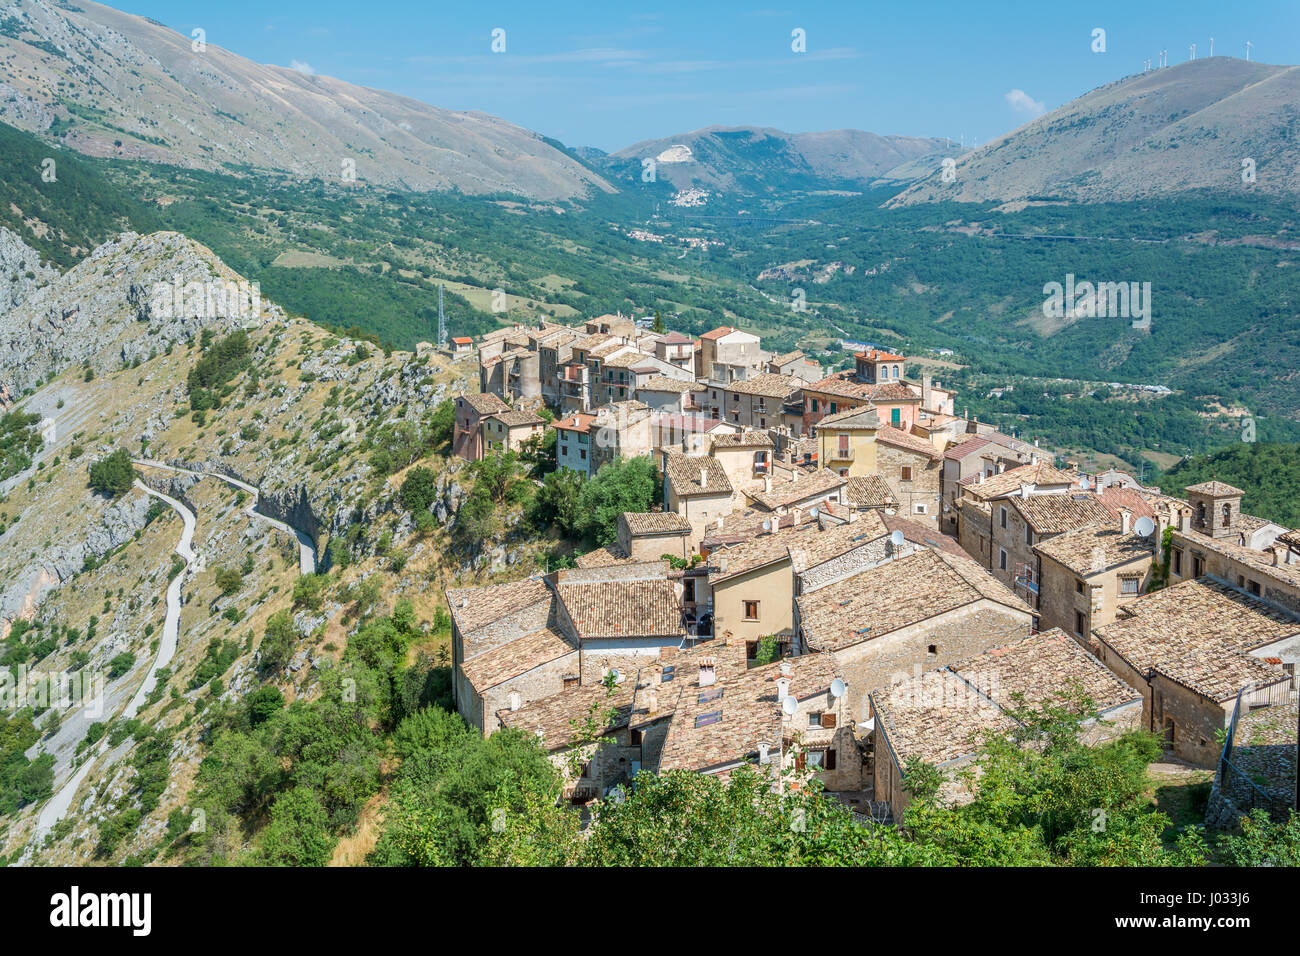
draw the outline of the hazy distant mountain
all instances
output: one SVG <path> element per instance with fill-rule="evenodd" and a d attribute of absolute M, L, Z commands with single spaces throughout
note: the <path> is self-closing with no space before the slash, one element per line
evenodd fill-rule
<path fill-rule="evenodd" d="M 199 168 L 246 168 L 277 170 L 309 177 L 347 181 L 349 159 L 359 181 L 419 190 L 456 189 L 471 194 L 509 192 L 537 198 L 564 199 L 610 187 L 598 176 L 536 134 L 488 114 L 440 109 L 408 98 L 289 68 L 254 63 L 215 45 L 222 37 L 208 36 L 205 50 L 194 52 L 191 39 L 153 21 L 89 2 L 61 4 L 40 0 L 0 5 L 0 120 L 59 141 L 85 154 L 118 156 Z"/>
<path fill-rule="evenodd" d="M 1063 198 L 1087 202 L 1121 201 L 1202 188 L 1220 188 L 1237 195 L 1252 190 L 1278 195 L 1300 192 L 1300 68 L 1248 62 L 1230 57 L 1213 57 L 1136 75 L 1099 88 L 966 155 L 956 164 L 956 179 L 944 183 L 940 169 L 894 198 L 893 206 L 947 200 L 971 202 Z M 1254 183 L 1243 182 L 1243 169 L 1253 169 Z"/>
<path fill-rule="evenodd" d="M 942 156 L 952 154 L 953 144 L 947 140 L 897 136 L 882 136 L 857 129 L 794 134 L 771 128 L 714 126 L 675 136 L 639 142 L 594 162 L 610 171 L 613 182 L 640 181 L 644 159 L 656 160 L 656 180 L 668 182 L 679 190 L 695 187 L 718 193 L 764 195 L 790 189 L 861 188 L 881 180 L 910 179 L 939 166 Z M 920 171 L 898 177 L 893 172 L 912 165 Z"/>

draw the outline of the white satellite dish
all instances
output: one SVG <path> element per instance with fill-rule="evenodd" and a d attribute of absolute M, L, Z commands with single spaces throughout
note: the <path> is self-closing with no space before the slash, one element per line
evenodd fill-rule
<path fill-rule="evenodd" d="M 792 696 L 788 695 L 781 700 L 781 708 L 784 714 L 788 716 L 794 715 L 797 709 L 797 700 Z"/>
<path fill-rule="evenodd" d="M 859 730 L 865 733 L 873 732 L 875 723 L 874 717 L 858 723 L 857 726 Z"/>
<path fill-rule="evenodd" d="M 847 686 L 841 678 L 835 678 L 830 687 L 830 692 L 833 698 L 837 699 L 842 697 L 846 691 Z"/>
<path fill-rule="evenodd" d="M 1145 538 L 1151 536 L 1155 529 L 1155 522 L 1149 517 L 1143 516 L 1138 519 L 1134 525 L 1134 529 L 1138 535 Z"/>
<path fill-rule="evenodd" d="M 820 509 L 814 506 L 810 511 L 810 516 L 815 519 L 820 515 Z"/>
<path fill-rule="evenodd" d="M 902 531 L 896 530 L 891 533 L 891 534 L 889 539 L 894 548 L 901 548 L 905 542 L 905 537 Z"/>
<path fill-rule="evenodd" d="M 621 674 L 617 668 L 610 668 L 609 674 L 612 678 L 615 683 L 618 683 L 621 679 Z"/>
<path fill-rule="evenodd" d="M 766 532 L 771 530 L 772 524 L 770 520 L 766 519 L 762 522 L 762 530 Z"/>

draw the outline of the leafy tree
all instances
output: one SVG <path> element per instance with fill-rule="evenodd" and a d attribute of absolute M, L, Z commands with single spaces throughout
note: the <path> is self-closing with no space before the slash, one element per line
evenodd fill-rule
<path fill-rule="evenodd" d="M 654 504 L 659 488 L 654 463 L 648 456 L 614 460 L 602 466 L 594 477 L 583 486 L 580 496 L 581 511 L 585 514 L 584 532 L 599 545 L 607 545 L 615 541 L 617 536 L 617 519 L 622 512 L 646 512 Z"/>
<path fill-rule="evenodd" d="M 133 485 L 135 478 L 129 454 L 125 449 L 117 449 L 106 457 L 91 464 L 89 471 L 90 485 L 95 491 L 116 498 L 127 492 Z"/>
<path fill-rule="evenodd" d="M 437 484 L 436 477 L 430 468 L 422 467 L 415 467 L 407 474 L 400 489 L 399 496 L 405 508 L 414 515 L 426 511 L 437 498 Z"/>
<path fill-rule="evenodd" d="M 300 785 L 277 799 L 271 810 L 271 818 L 262 842 L 261 857 L 269 866 L 323 866 L 329 861 L 336 839 L 329 831 L 327 816 L 316 794 L 309 788 Z"/>

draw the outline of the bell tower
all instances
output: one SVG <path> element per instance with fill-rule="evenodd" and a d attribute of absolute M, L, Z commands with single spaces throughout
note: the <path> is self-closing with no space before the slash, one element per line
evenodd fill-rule
<path fill-rule="evenodd" d="M 1222 538 L 1236 535 L 1239 531 L 1240 505 L 1243 490 L 1216 480 L 1212 480 L 1187 487 L 1185 492 L 1192 509 L 1192 528 L 1213 538 Z"/>

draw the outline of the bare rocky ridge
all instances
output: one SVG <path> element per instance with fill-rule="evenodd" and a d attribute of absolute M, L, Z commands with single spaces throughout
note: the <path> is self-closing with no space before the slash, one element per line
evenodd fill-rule
<path fill-rule="evenodd" d="M 139 159 L 201 169 L 253 168 L 340 181 L 345 159 L 354 162 L 356 181 L 421 191 L 454 189 L 469 194 L 507 192 L 542 199 L 567 199 L 610 188 L 606 182 L 536 134 L 488 114 L 441 109 L 401 96 L 279 66 L 257 64 L 219 47 L 220 36 L 208 36 L 205 51 L 194 52 L 191 38 L 155 22 L 90 2 L 64 6 L 41 0 L 0 3 L 0 50 L 6 54 L 0 77 L 0 120 L 42 135 L 57 121 L 74 121 L 63 142 L 84 154 Z"/>
<path fill-rule="evenodd" d="M 1216 56 L 1139 74 L 1098 88 L 958 159 L 955 180 L 944 182 L 940 168 L 893 199 L 889 205 L 903 206 L 948 200 L 964 202 L 1007 202 L 1055 198 L 1086 202 L 1118 202 L 1207 188 L 1238 194 L 1257 191 L 1276 196 L 1294 195 L 1300 188 L 1300 67 L 1272 65 Z M 1252 160 L 1255 182 L 1243 182 L 1243 160 Z"/>

